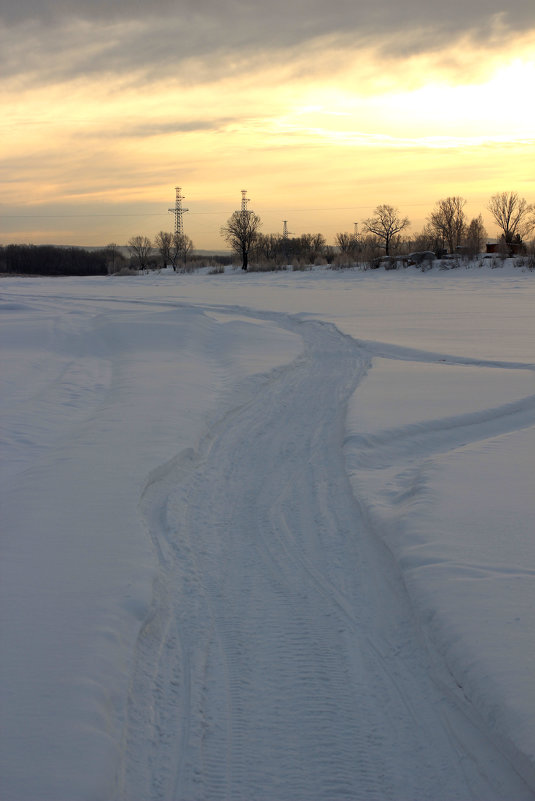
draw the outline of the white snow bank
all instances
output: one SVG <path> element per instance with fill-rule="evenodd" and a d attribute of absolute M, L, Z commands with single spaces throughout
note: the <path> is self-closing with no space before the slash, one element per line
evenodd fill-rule
<path fill-rule="evenodd" d="M 412 533 L 400 556 L 408 585 L 431 637 L 445 658 L 448 667 L 465 695 L 478 711 L 482 711 L 489 728 L 532 787 L 535 783 L 535 646 L 533 631 L 535 563 L 533 559 L 535 496 L 533 489 L 533 455 L 535 451 L 535 426 L 476 443 L 438 458 L 429 472 L 422 505 L 415 520 L 410 523 Z"/>
<path fill-rule="evenodd" d="M 535 690 L 533 626 L 535 561 L 534 544 L 535 496 L 533 486 L 535 443 L 535 377 L 532 370 L 377 359 L 362 385 L 353 396 L 348 415 L 347 459 L 355 491 L 375 531 L 388 545 L 402 569 L 407 588 L 427 638 L 443 658 L 462 698 L 482 717 L 489 732 L 531 786 L 535 786 Z"/>

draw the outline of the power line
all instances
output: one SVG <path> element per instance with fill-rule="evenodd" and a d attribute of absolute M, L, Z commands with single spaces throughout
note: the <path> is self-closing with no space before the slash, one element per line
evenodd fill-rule
<path fill-rule="evenodd" d="M 136 217 L 159 216 L 167 216 L 165 212 L 148 212 L 146 213 L 95 213 L 73 214 L 0 214 L 0 219 L 34 218 L 44 218 L 57 219 L 95 217 Z"/>
<path fill-rule="evenodd" d="M 88 217 L 132 217 L 167 216 L 167 212 L 147 212 L 97 213 L 63 214 L 0 214 L 0 219 L 34 218 L 47 219 L 74 219 Z M 349 211 L 359 209 L 366 209 L 375 208 L 374 204 L 368 205 L 341 207 L 325 207 L 287 208 L 286 211 L 301 212 Z M 219 210 L 217 211 L 190 211 L 189 213 L 196 216 L 218 215 L 231 213 L 230 210 Z M 263 208 L 261 207 L 257 210 L 264 213 L 280 214 L 283 209 Z M 418 203 L 414 204 L 403 204 L 405 208 L 426 207 L 430 207 L 428 203 Z"/>

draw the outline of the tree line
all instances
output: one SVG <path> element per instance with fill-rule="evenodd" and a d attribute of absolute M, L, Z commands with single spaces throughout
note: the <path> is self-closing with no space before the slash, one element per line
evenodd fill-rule
<path fill-rule="evenodd" d="M 371 260 L 394 255 L 404 255 L 411 251 L 435 253 L 438 257 L 447 253 L 474 256 L 482 252 L 487 239 L 487 234 L 481 214 L 469 221 L 464 211 L 467 201 L 458 195 L 438 200 L 421 233 L 411 237 L 402 237 L 403 232 L 410 226 L 409 218 L 401 215 L 398 209 L 388 204 L 378 205 L 371 216 L 362 222 L 363 234 L 342 232 L 336 234 L 334 247 L 328 246 L 322 234 L 305 234 L 296 238 L 275 234 L 264 235 L 260 232 L 261 218 L 250 210 L 235 211 L 221 230 L 221 235 L 240 259 L 244 270 L 248 269 L 250 259 L 271 264 L 295 262 L 297 258 L 313 264 L 319 259 L 341 263 L 362 260 Z M 515 192 L 502 192 L 491 197 L 488 208 L 501 233 L 500 241 L 507 255 L 525 252 L 525 240 L 535 229 L 535 207 Z"/>
<path fill-rule="evenodd" d="M 261 217 L 247 209 L 235 211 L 220 230 L 221 235 L 235 255 L 239 258 L 243 269 L 277 269 L 290 264 L 296 267 L 320 263 L 343 267 L 359 262 L 376 266 L 384 256 L 385 260 L 408 256 L 412 252 L 442 256 L 447 253 L 474 257 L 483 251 L 488 236 L 481 215 L 469 221 L 464 210 L 467 201 L 459 196 L 451 196 L 438 201 L 428 217 L 422 231 L 412 236 L 405 235 L 411 221 L 396 208 L 387 204 L 377 206 L 371 216 L 361 222 L 361 231 L 336 233 L 333 245 L 328 245 L 322 233 L 303 234 L 299 236 L 263 234 Z M 141 272 L 172 266 L 174 271 L 186 271 L 206 263 L 205 259 L 194 254 L 194 243 L 186 234 L 160 231 L 153 240 L 141 235 L 129 239 L 126 250 L 114 243 L 95 250 L 73 247 L 18 245 L 0 246 L 0 272 L 41 275 L 101 275 L 115 273 Z M 491 196 L 488 208 L 500 232 L 498 247 L 503 256 L 526 253 L 526 241 L 535 229 L 535 207 L 515 192 L 502 192 Z M 210 262 L 213 266 L 231 261 L 222 256 L 212 256 Z"/>
<path fill-rule="evenodd" d="M 48 245 L 37 245 L 10 244 L 6 246 L 0 246 L 0 272 L 12 274 L 33 275 L 64 276 L 68 275 L 81 276 L 104 275 L 108 273 L 108 255 L 105 249 L 93 251 L 76 247 L 63 247 Z"/>
<path fill-rule="evenodd" d="M 188 265 L 193 267 L 200 258 L 192 254 L 193 246 L 192 240 L 185 236 L 179 242 L 174 234 L 161 232 L 153 243 L 147 237 L 138 236 L 131 239 L 126 249 L 113 242 L 102 248 L 90 249 L 79 247 L 66 247 L 50 245 L 12 244 L 0 247 L 0 273 L 26 275 L 67 276 L 92 276 L 122 273 L 127 274 L 171 265 L 176 269 L 187 269 Z M 211 259 L 217 261 L 217 256 Z"/>

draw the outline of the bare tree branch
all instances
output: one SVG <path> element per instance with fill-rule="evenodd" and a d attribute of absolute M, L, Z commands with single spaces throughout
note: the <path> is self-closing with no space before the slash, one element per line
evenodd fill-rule
<path fill-rule="evenodd" d="M 535 228 L 535 207 L 528 204 L 524 198 L 520 198 L 516 192 L 501 192 L 491 197 L 488 208 L 502 232 L 506 244 L 512 243 L 514 238 L 518 237 L 520 241 Z"/>
<path fill-rule="evenodd" d="M 386 204 L 381 205 L 376 208 L 372 217 L 364 221 L 364 227 L 366 231 L 378 237 L 384 241 L 385 251 L 386 255 L 390 255 L 390 247 L 394 236 L 411 224 L 407 217 L 401 218 L 398 209 Z"/>
<path fill-rule="evenodd" d="M 248 210 L 243 209 L 234 212 L 228 220 L 226 225 L 221 227 L 221 234 L 234 251 L 242 260 L 242 269 L 247 271 L 249 253 L 255 244 L 258 236 L 258 232 L 262 223 L 260 217 L 253 212 Z"/>
<path fill-rule="evenodd" d="M 133 236 L 128 243 L 128 248 L 131 255 L 138 263 L 139 269 L 143 270 L 148 268 L 148 259 L 152 249 L 152 244 L 150 239 L 145 236 Z"/>
<path fill-rule="evenodd" d="M 461 245 L 466 231 L 466 216 L 463 210 L 467 202 L 464 198 L 457 196 L 451 196 L 437 202 L 436 207 L 428 219 L 431 229 L 441 238 L 443 243 L 447 244 L 450 252 L 454 253 L 457 247 Z"/>

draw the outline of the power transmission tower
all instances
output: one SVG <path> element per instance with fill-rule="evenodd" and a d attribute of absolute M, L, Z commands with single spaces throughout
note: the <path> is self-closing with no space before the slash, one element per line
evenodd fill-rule
<path fill-rule="evenodd" d="M 176 195 L 175 207 L 168 209 L 169 212 L 174 213 L 175 223 L 175 234 L 183 235 L 184 231 L 183 224 L 183 214 L 190 210 L 182 207 L 182 201 L 184 198 L 181 193 L 181 187 L 175 187 Z"/>
<path fill-rule="evenodd" d="M 283 223 L 283 235 L 282 233 L 283 239 L 287 239 L 289 235 L 290 235 L 294 232 L 289 232 L 288 229 L 287 224 L 287 220 L 284 220 Z"/>
<path fill-rule="evenodd" d="M 247 193 L 247 190 L 241 190 L 242 199 L 241 200 L 241 211 L 242 213 L 246 213 L 248 212 L 247 205 L 249 203 L 250 199 L 246 197 Z"/>
<path fill-rule="evenodd" d="M 282 245 L 282 249 L 285 262 L 288 262 L 289 240 L 288 242 L 289 236 L 292 232 L 289 232 L 288 229 L 287 220 L 283 221 Z"/>

